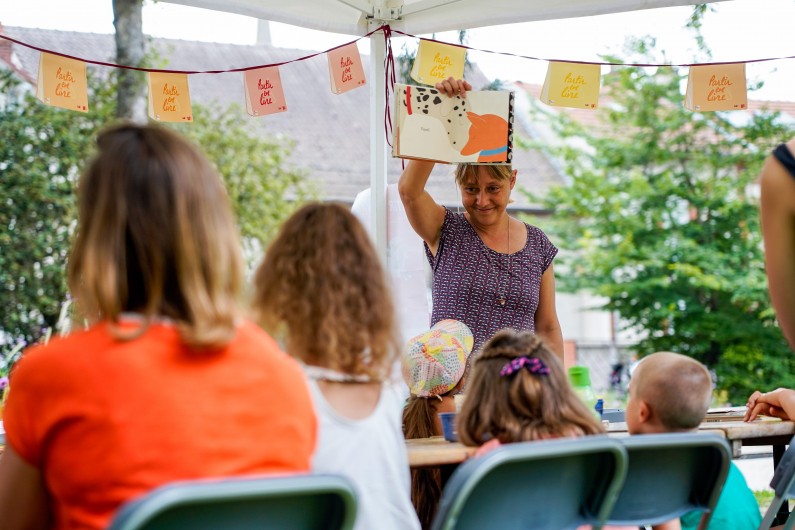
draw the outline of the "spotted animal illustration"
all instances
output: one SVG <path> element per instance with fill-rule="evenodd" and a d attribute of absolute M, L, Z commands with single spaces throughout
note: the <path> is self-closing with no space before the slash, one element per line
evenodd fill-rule
<path fill-rule="evenodd" d="M 478 153 L 478 162 L 502 162 L 509 161 L 507 140 L 509 133 L 509 124 L 504 118 L 491 114 L 479 115 L 468 110 L 468 100 L 458 97 L 447 97 L 434 88 L 403 85 L 399 95 L 403 105 L 406 109 L 407 115 L 422 114 L 439 119 L 447 130 L 448 138 L 453 149 L 466 157 Z"/>
<path fill-rule="evenodd" d="M 410 86 L 403 86 L 401 98 L 409 116 L 415 113 L 419 113 L 439 119 L 443 124 L 448 133 L 448 138 L 453 148 L 458 152 L 467 141 L 469 125 L 466 121 L 461 119 L 466 115 L 468 105 L 466 100 L 459 97 L 450 98 L 433 88 Z"/>

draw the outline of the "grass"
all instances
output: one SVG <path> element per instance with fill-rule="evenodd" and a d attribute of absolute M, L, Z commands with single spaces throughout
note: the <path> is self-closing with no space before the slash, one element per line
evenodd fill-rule
<path fill-rule="evenodd" d="M 767 509 L 771 503 L 775 494 L 772 490 L 754 490 L 753 493 L 760 507 L 763 514 Z"/>

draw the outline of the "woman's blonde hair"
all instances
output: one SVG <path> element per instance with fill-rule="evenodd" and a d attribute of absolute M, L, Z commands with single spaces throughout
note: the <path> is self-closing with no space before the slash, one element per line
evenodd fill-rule
<path fill-rule="evenodd" d="M 270 246 L 255 276 L 254 313 L 261 325 L 275 335 L 286 335 L 288 352 L 309 364 L 318 365 L 349 374 L 365 375 L 376 381 L 386 380 L 398 353 L 399 346 L 392 301 L 383 267 L 363 226 L 345 206 L 329 203 L 312 203 L 301 208 L 286 221 Z"/>
<path fill-rule="evenodd" d="M 497 180 L 510 180 L 513 175 L 512 165 L 503 164 L 467 164 L 463 163 L 456 166 L 455 173 L 455 181 L 458 186 L 462 186 L 471 178 L 476 178 L 479 168 L 483 168 L 489 175 Z"/>
<path fill-rule="evenodd" d="M 498 332 L 484 345 L 479 356 L 474 363 L 471 377 L 467 386 L 467 395 L 458 418 L 458 435 L 464 445 L 479 446 L 491 437 L 503 443 L 510 443 L 569 436 L 577 436 L 602 433 L 604 428 L 596 419 L 593 412 L 586 407 L 574 392 L 558 359 L 544 344 L 540 338 L 530 332 L 518 332 L 506 329 Z M 524 367 L 509 374 L 501 375 L 503 368 L 514 359 L 521 357 L 537 358 L 549 369 L 549 374 L 536 374 Z"/>
<path fill-rule="evenodd" d="M 161 316 L 175 321 L 186 344 L 199 349 L 221 347 L 234 337 L 243 264 L 238 235 L 225 190 L 217 173 L 200 151 L 174 132 L 157 126 L 122 124 L 103 131 L 97 138 L 98 152 L 80 179 L 78 191 L 79 224 L 68 266 L 68 282 L 80 309 L 92 322 L 104 318 L 116 324 L 122 312 L 135 312 L 143 315 L 144 323 L 132 332 L 113 325 L 113 332 L 118 339 L 131 339 L 143 333 L 151 319 Z"/>

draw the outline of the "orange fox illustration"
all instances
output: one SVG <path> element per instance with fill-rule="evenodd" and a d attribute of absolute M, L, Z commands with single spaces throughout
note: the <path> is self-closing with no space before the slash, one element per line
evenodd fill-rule
<path fill-rule="evenodd" d="M 471 124 L 468 141 L 461 151 L 461 155 L 468 156 L 479 152 L 478 162 L 507 162 L 508 147 L 507 142 L 509 126 L 508 122 L 502 117 L 492 114 L 479 115 L 473 112 L 466 112 Z"/>

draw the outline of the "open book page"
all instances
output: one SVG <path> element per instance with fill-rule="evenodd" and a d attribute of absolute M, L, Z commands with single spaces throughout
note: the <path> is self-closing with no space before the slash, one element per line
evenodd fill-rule
<path fill-rule="evenodd" d="M 512 158 L 513 122 L 513 93 L 506 91 L 470 91 L 465 98 L 448 96 L 431 87 L 395 84 L 395 125 L 393 129 L 393 156 L 403 158 L 416 158 L 450 163 L 509 164 Z"/>

